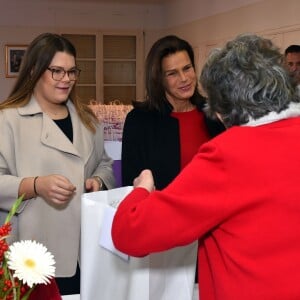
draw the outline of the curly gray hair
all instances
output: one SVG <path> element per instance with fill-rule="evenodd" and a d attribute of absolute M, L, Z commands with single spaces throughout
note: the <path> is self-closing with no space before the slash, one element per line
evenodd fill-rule
<path fill-rule="evenodd" d="M 207 111 L 211 115 L 219 114 L 226 127 L 244 124 L 248 122 L 250 118 L 255 119 L 259 118 L 271 112 L 279 112 L 287 108 L 290 102 L 300 102 L 293 85 L 283 65 L 283 57 L 276 46 L 268 39 L 252 34 L 245 34 L 237 36 L 234 40 L 227 42 L 223 49 L 215 49 L 211 54 L 203 68 L 200 78 L 200 82 L 208 97 L 208 104 Z"/>

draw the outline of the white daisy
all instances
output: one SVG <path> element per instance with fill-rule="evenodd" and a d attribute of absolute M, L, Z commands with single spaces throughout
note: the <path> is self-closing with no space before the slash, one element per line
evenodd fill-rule
<path fill-rule="evenodd" d="M 49 283 L 49 279 L 55 276 L 55 261 L 53 255 L 49 252 L 47 252 L 47 248 L 41 244 L 34 241 L 28 240 L 16 242 L 11 245 L 7 253 L 8 265 L 9 268 L 15 272 L 13 276 L 21 280 L 25 283 L 30 287 L 36 284 L 45 284 Z"/>

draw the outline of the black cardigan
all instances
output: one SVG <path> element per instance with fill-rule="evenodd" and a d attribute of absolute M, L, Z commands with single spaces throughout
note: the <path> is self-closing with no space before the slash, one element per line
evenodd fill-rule
<path fill-rule="evenodd" d="M 178 120 L 170 115 L 171 111 L 163 113 L 156 111 L 151 111 L 140 108 L 135 108 L 129 112 L 126 118 L 123 131 L 122 146 L 122 186 L 133 185 L 134 178 L 138 176 L 141 171 L 145 169 L 150 169 L 153 174 L 156 188 L 160 190 L 167 186 L 177 175 L 180 171 L 180 145 Z M 224 126 L 219 122 L 206 118 L 206 123 L 209 134 L 213 137 L 224 130 Z M 199 106 L 198 110 L 202 110 Z"/>

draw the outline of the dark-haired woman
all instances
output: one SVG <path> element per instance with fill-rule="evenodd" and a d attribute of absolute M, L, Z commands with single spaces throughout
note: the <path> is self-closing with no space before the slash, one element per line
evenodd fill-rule
<path fill-rule="evenodd" d="M 203 112 L 203 108 L 206 100 L 199 94 L 195 66 L 193 49 L 188 42 L 176 36 L 165 36 L 154 43 L 147 57 L 146 64 L 146 100 L 142 102 L 134 102 L 134 109 L 128 113 L 124 126 L 122 145 L 122 185 L 132 185 L 134 178 L 144 169 L 150 169 L 154 176 L 156 188 L 161 189 L 167 186 L 192 158 L 202 144 L 220 132 L 224 130 L 223 124 L 207 118 Z"/>
<path fill-rule="evenodd" d="M 154 177 L 156 189 L 160 190 L 167 186 L 190 161 L 202 144 L 225 129 L 221 122 L 207 118 L 203 111 L 205 100 L 198 90 L 198 82 L 195 68 L 194 53 L 190 43 L 176 36 L 170 35 L 157 40 L 151 48 L 146 60 L 146 100 L 142 102 L 133 102 L 134 109 L 128 113 L 124 126 L 122 145 L 122 181 L 124 186 L 133 184 L 133 180 L 144 169 L 150 169 Z M 167 259 L 172 260 L 172 254 L 168 253 L 163 261 L 168 264 Z"/>

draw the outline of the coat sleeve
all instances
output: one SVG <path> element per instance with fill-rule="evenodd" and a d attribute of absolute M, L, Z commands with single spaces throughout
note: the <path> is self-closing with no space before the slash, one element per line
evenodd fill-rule
<path fill-rule="evenodd" d="M 236 208 L 232 203 L 236 203 L 232 199 L 227 196 L 227 190 L 231 187 L 228 185 L 230 174 L 224 170 L 228 169 L 217 149 L 212 143 L 207 143 L 191 162 L 175 179 L 171 184 L 161 191 L 155 191 L 150 194 L 145 190 L 141 188 L 134 189 L 125 199 L 120 205 L 117 211 L 113 222 L 112 235 L 115 246 L 121 251 L 133 256 L 142 256 L 150 253 L 162 251 L 178 246 L 186 245 L 202 237 L 221 222 Z"/>
<path fill-rule="evenodd" d="M 143 131 L 141 127 L 143 123 L 138 117 L 135 110 L 129 112 L 127 116 L 124 124 L 122 142 L 122 152 L 121 156 L 122 172 L 122 186 L 129 186 L 133 185 L 133 181 L 136 176 L 145 168 L 143 156 L 143 144 L 142 140 L 143 136 Z"/>
<path fill-rule="evenodd" d="M 116 186 L 115 179 L 112 168 L 113 160 L 109 157 L 105 151 L 106 150 L 103 150 L 103 154 L 100 161 L 98 166 L 94 174 L 95 177 L 95 175 L 100 177 L 103 181 L 107 189 L 111 189 L 115 187 Z"/>
<path fill-rule="evenodd" d="M 18 178 L 16 174 L 12 174 L 12 170 L 15 170 L 15 166 L 16 162 L 15 153 L 16 153 L 14 139 L 15 136 L 13 130 L 9 124 L 3 111 L 1 111 L 0 114 L 0 192 L 1 190 L 0 199 L 0 210 L 9 211 L 14 202 L 18 196 L 18 190 L 20 183 L 23 178 L 19 176 Z"/>
<path fill-rule="evenodd" d="M 98 159 L 97 157 L 98 162 L 97 166 L 94 172 L 93 171 L 93 176 L 99 176 L 103 181 L 107 189 L 111 189 L 115 187 L 116 186 L 115 179 L 112 166 L 113 165 L 113 161 L 111 157 L 109 157 L 105 150 L 104 145 L 103 132 L 103 128 L 99 125 L 98 124 L 96 135 L 97 135 L 95 148 L 96 147 L 98 150 Z"/>

